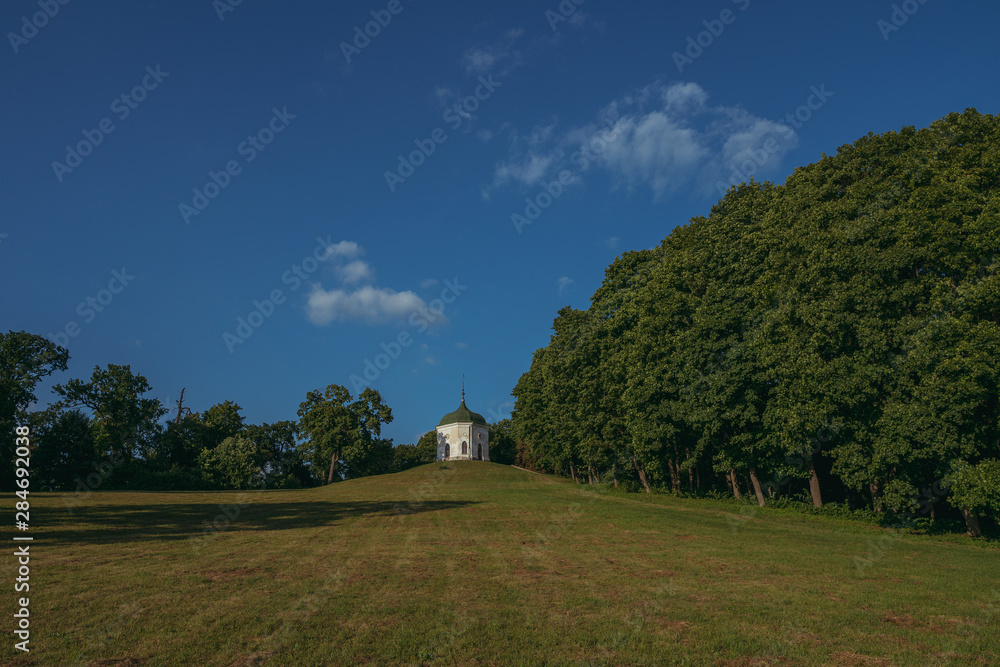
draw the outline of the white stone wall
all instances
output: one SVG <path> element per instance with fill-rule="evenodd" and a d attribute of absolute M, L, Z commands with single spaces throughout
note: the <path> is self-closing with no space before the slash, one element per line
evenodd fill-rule
<path fill-rule="evenodd" d="M 438 450 L 438 460 L 478 460 L 481 445 L 482 460 L 489 461 L 489 430 L 487 426 L 465 422 L 437 426 Z M 462 452 L 462 442 L 467 444 L 466 453 Z"/>

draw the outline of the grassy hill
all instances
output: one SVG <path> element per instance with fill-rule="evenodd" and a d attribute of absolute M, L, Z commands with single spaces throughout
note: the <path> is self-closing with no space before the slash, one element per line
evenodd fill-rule
<path fill-rule="evenodd" d="M 717 502 L 593 493 L 573 483 L 490 463 L 463 462 L 425 466 L 400 474 L 350 481 L 319 489 L 241 493 L 95 493 L 71 512 L 60 494 L 32 495 L 35 529 L 31 579 L 32 652 L 15 660 L 18 665 L 131 665 L 526 664 L 856 665 L 997 664 L 1000 660 L 999 552 L 966 543 L 910 536 L 821 517 L 795 516 Z M 1 659 L 13 665 L 14 652 L 8 640 Z M 11 581 L 14 558 L 3 559 Z"/>

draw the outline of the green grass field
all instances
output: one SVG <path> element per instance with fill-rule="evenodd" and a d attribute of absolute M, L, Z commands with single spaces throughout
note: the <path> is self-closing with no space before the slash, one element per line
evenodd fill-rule
<path fill-rule="evenodd" d="M 239 493 L 95 493 L 71 513 L 62 494 L 32 494 L 31 654 L 13 651 L 10 631 L 0 661 L 20 665 L 582 665 L 873 665 L 1000 664 L 1000 552 L 957 537 L 952 541 L 908 535 L 828 518 L 775 512 L 711 501 L 596 493 L 566 481 L 489 463 L 433 464 L 395 475 L 355 480 L 313 490 Z M 3 560 L 11 582 L 17 562 L 8 554 Z M 3 608 L 10 610 L 16 596 L 10 588 Z M 215 520 L 219 531 L 203 532 Z"/>

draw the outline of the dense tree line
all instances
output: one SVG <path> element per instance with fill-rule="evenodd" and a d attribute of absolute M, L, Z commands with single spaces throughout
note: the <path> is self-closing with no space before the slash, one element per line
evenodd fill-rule
<path fill-rule="evenodd" d="M 563 308 L 555 319 L 550 343 L 537 351 L 514 391 L 513 423 L 519 464 L 588 481 L 605 480 L 646 490 L 747 495 L 762 505 L 801 495 L 817 507 L 833 501 L 895 517 L 963 515 L 969 534 L 980 534 L 980 517 L 995 522 L 1000 514 L 1000 189 L 1000 119 L 971 110 L 934 122 L 930 128 L 869 135 L 792 174 L 782 186 L 752 181 L 730 189 L 709 213 L 673 230 L 657 248 L 620 255 L 610 266 L 587 311 Z"/>
<path fill-rule="evenodd" d="M 72 491 L 86 493 L 100 489 L 194 490 L 310 487 L 340 480 L 399 471 L 436 461 L 436 432 L 430 431 L 415 444 L 396 445 L 381 435 L 382 425 L 392 422 L 392 411 L 376 390 L 368 388 L 355 397 L 343 386 L 334 385 L 308 392 L 298 411 L 298 420 L 247 425 L 240 406 L 228 400 L 196 413 L 183 406 L 182 400 L 171 413 L 158 399 L 149 397 L 152 390 L 146 378 L 124 365 L 96 366 L 89 379 L 71 379 L 52 388 L 57 400 L 44 410 L 30 411 L 38 401 L 35 390 L 42 378 L 68 369 L 69 352 L 38 335 L 12 331 L 0 334 L 0 424 L 2 464 L 0 487 L 12 491 L 15 425 L 31 426 L 31 488 L 38 491 Z M 505 445 L 513 462 L 513 441 L 507 426 L 500 425 L 498 452 L 502 460 Z"/>

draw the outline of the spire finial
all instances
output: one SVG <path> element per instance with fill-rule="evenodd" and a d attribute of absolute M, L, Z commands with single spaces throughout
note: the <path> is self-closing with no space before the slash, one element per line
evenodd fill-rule
<path fill-rule="evenodd" d="M 463 371 L 462 382 L 462 402 L 464 403 L 465 394 L 464 383 L 464 373 Z"/>

